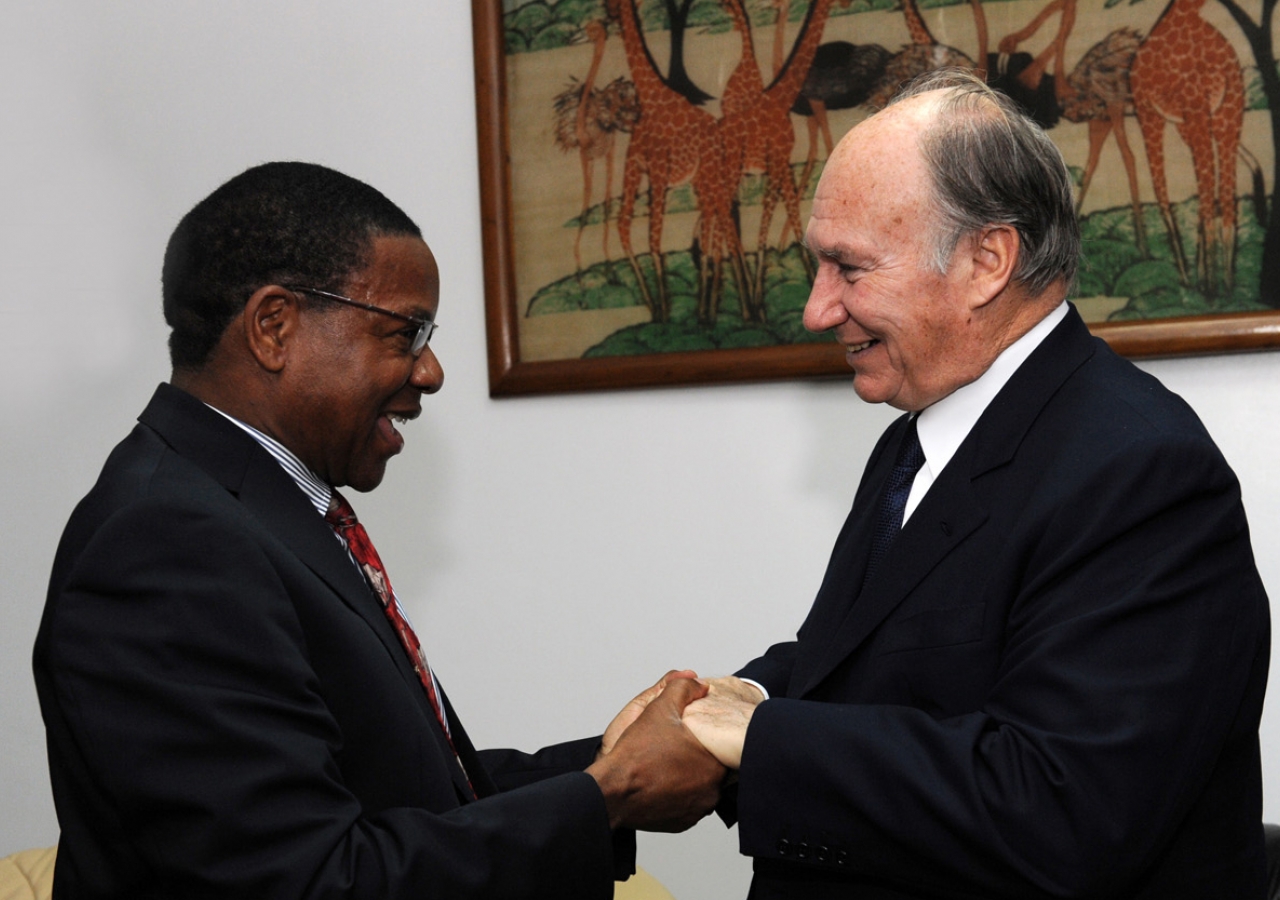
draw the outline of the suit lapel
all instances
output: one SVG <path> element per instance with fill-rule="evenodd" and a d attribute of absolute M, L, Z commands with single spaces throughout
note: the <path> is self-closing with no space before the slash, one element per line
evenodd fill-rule
<path fill-rule="evenodd" d="M 1093 354 L 1096 344 L 1073 306 L 1066 317 L 1042 342 L 994 398 L 904 526 L 871 582 L 861 587 L 878 502 L 905 429 L 905 417 L 895 422 L 872 458 L 813 609 L 802 630 L 801 647 L 788 696 L 802 697 L 812 691 L 855 650 L 945 557 L 989 518 L 973 487 L 979 477 L 1010 462 L 1040 411 L 1068 377 Z"/>
<path fill-rule="evenodd" d="M 441 695 L 451 727 L 451 734 L 458 758 L 465 769 L 465 776 L 460 767 L 455 766 L 454 783 L 460 799 L 464 803 L 472 799 L 472 788 L 475 797 L 481 798 L 498 793 L 498 789 L 489 775 L 467 733 L 461 724 L 442 685 Z"/>
<path fill-rule="evenodd" d="M 382 608 L 328 526 L 281 466 L 250 436 L 197 399 L 168 384 L 161 384 L 139 421 L 155 430 L 179 454 L 202 468 L 232 494 L 268 530 L 285 545 L 376 633 L 404 680 L 411 685 L 425 715 L 436 722 L 427 696 Z M 434 728 L 446 753 L 452 755 L 441 728 Z"/>
<path fill-rule="evenodd" d="M 826 676 L 841 657 L 844 644 L 837 636 L 852 609 L 864 576 L 881 488 L 891 469 L 904 433 L 907 417 L 903 416 L 888 428 L 872 452 L 849 514 L 839 534 L 815 601 L 798 635 L 798 650 L 788 689 L 788 696 L 799 697 Z"/>

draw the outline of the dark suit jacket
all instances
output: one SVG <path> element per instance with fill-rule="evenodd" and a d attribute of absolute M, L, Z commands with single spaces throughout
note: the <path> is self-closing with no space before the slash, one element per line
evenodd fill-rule
<path fill-rule="evenodd" d="M 890 426 L 873 453 L 814 605 L 795 642 L 777 645 L 741 672 L 766 686 L 774 698 L 759 706 L 746 736 L 737 798 L 741 849 L 756 859 L 752 898 L 1009 897 L 1262 898 L 1264 886 L 1258 729 L 1268 663 L 1268 601 L 1256 571 L 1236 479 L 1194 413 L 1176 396 L 1095 340 L 1073 309 L 1000 391 L 909 519 L 873 580 L 861 589 L 877 496 L 897 453 L 906 418 Z"/>
<path fill-rule="evenodd" d="M 34 660 L 61 833 L 55 880 L 57 898 L 353 898 L 611 898 L 615 856 L 602 793 L 583 768 L 591 762 L 596 740 L 574 742 L 528 756 L 508 751 L 478 755 L 451 708 L 455 742 L 481 800 L 466 803 L 466 783 L 407 659 L 379 605 L 328 527 L 280 466 L 247 435 L 193 398 L 162 384 L 132 433 L 111 455 L 97 484 L 76 509 L 59 546 Z"/>

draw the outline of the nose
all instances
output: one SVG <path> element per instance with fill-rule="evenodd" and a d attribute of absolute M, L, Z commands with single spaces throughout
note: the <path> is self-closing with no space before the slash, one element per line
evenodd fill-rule
<path fill-rule="evenodd" d="M 424 394 L 433 394 L 442 388 L 444 378 L 443 369 L 431 346 L 427 344 L 416 359 L 410 379 L 410 384 Z"/>
<path fill-rule="evenodd" d="M 817 274 L 809 297 L 804 309 L 802 321 L 805 329 L 816 333 L 826 331 L 835 327 L 848 319 L 848 314 L 841 302 L 840 289 L 832 277 L 825 274 L 820 267 Z"/>

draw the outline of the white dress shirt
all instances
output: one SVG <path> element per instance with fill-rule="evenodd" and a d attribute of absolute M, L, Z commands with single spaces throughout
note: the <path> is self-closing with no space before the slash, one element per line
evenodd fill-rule
<path fill-rule="evenodd" d="M 1067 314 L 1068 306 L 1064 301 L 1024 335 L 1003 351 L 980 377 L 926 408 L 917 416 L 917 430 L 926 461 L 915 476 L 902 518 L 905 523 L 993 399 L 1032 352 Z"/>

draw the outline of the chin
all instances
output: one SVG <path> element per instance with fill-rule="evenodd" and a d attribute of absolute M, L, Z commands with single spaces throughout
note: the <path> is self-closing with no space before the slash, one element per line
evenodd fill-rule
<path fill-rule="evenodd" d="M 372 491 L 380 485 L 384 478 L 386 468 L 385 463 L 371 471 L 352 473 L 348 478 L 346 486 L 358 492 L 364 493 Z"/>
<path fill-rule="evenodd" d="M 854 389 L 859 398 L 865 402 L 873 404 L 886 403 L 891 403 L 893 395 L 874 384 L 868 385 L 855 376 L 854 383 Z"/>

